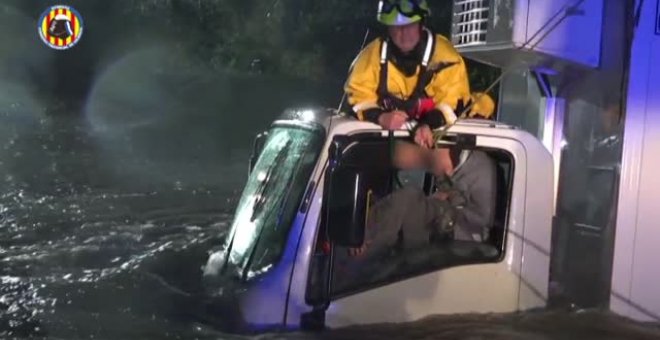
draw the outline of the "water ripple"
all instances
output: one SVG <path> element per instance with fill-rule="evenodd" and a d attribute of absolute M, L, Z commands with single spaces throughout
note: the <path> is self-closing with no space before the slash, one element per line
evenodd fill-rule
<path fill-rule="evenodd" d="M 0 197 L 0 213 L 3 217 L 0 229 L 0 338 L 46 336 L 50 339 L 90 338 L 99 339 L 384 339 L 634 339 L 660 339 L 660 330 L 606 314 L 593 312 L 581 313 L 553 312 L 498 315 L 468 315 L 430 318 L 407 324 L 354 327 L 317 333 L 275 333 L 247 336 L 224 334 L 207 321 L 219 318 L 204 308 L 204 291 L 201 281 L 203 267 L 208 259 L 209 251 L 222 242 L 230 221 L 233 206 L 226 204 L 225 193 L 193 192 L 184 191 L 133 193 L 105 192 L 88 190 L 60 197 L 34 195 L 26 191 L 16 190 Z"/>

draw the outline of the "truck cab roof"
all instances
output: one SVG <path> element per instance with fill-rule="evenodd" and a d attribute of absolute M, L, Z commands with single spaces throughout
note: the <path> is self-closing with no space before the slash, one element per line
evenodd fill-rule
<path fill-rule="evenodd" d="M 274 124 L 282 124 L 287 123 L 317 125 L 330 133 L 330 135 L 338 135 L 349 134 L 355 131 L 370 131 L 368 130 L 388 132 L 376 124 L 366 121 L 360 121 L 346 113 L 336 111 L 336 110 L 324 108 L 292 108 L 284 111 L 274 122 Z M 455 130 L 463 131 L 467 128 L 474 128 L 479 129 L 479 132 L 486 132 L 481 129 L 494 129 L 500 131 L 508 131 L 514 134 L 525 134 L 523 131 L 514 126 L 491 120 L 467 118 L 468 119 L 460 119 L 448 129 L 448 133 Z M 408 130 L 414 126 L 414 123 L 408 123 L 400 129 L 395 131 L 395 135 L 405 134 Z"/>

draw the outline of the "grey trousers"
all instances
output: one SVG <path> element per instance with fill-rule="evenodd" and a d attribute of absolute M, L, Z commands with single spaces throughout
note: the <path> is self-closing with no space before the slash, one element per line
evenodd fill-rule
<path fill-rule="evenodd" d="M 449 203 L 435 198 L 427 197 L 421 189 L 410 187 L 405 187 L 395 191 L 389 195 L 378 200 L 370 209 L 365 232 L 365 240 L 366 248 L 360 256 L 356 257 L 349 256 L 348 252 L 337 254 L 338 266 L 334 275 L 333 292 L 349 290 L 367 283 L 381 280 L 397 269 L 387 267 L 387 260 L 394 250 L 406 251 L 426 248 L 430 245 L 433 235 L 442 232 L 453 236 L 453 228 L 450 223 L 453 219 L 453 209 Z M 377 265 L 384 259 L 384 266 Z M 398 237 L 401 232 L 402 238 Z"/>
<path fill-rule="evenodd" d="M 391 249 L 396 243 L 404 250 L 417 249 L 429 245 L 431 239 L 440 235 L 453 235 L 453 209 L 449 203 L 438 199 L 426 196 L 422 190 L 414 187 L 404 187 L 377 201 L 372 207 L 369 213 L 365 234 L 365 242 L 367 246 L 365 252 L 366 257 L 376 256 Z M 403 237 L 399 240 L 400 231 Z"/>

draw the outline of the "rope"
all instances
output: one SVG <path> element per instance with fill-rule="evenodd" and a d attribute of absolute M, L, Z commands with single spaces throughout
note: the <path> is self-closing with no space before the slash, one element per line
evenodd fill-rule
<path fill-rule="evenodd" d="M 497 79 L 479 95 L 474 98 L 468 106 L 457 116 L 452 108 L 445 104 L 441 104 L 439 108 L 445 115 L 445 117 L 455 117 L 453 121 L 447 121 L 447 124 L 433 131 L 434 139 L 434 148 L 436 147 L 438 142 L 445 136 L 448 130 L 460 120 L 464 119 L 472 108 L 474 104 L 478 102 L 481 98 L 489 92 L 509 73 L 513 70 L 515 63 L 512 63 L 509 67 L 508 66 Z M 580 6 L 585 0 L 577 0 L 574 5 L 568 5 L 566 4 L 558 11 L 525 42 L 524 44 L 517 48 L 517 50 L 521 50 L 525 48 L 544 30 L 549 27 L 550 29 L 533 44 L 528 47 L 532 49 L 540 43 L 555 29 L 559 26 L 559 24 L 569 16 L 576 14 L 576 8 Z M 562 12 L 564 13 L 557 23 L 550 26 L 553 20 L 559 16 Z"/>

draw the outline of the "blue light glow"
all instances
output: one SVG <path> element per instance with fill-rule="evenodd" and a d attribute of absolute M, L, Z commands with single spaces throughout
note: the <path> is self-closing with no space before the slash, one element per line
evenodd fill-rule
<path fill-rule="evenodd" d="M 656 16 L 655 33 L 658 35 L 660 35 L 660 0 L 658 0 L 656 7 Z"/>

